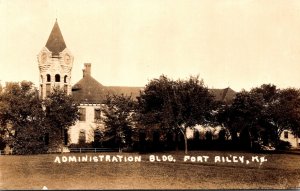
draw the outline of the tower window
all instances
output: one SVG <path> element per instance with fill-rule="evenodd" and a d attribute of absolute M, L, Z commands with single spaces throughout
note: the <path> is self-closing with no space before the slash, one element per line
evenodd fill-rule
<path fill-rule="evenodd" d="M 67 83 L 67 75 L 65 75 L 64 78 L 64 83 Z"/>
<path fill-rule="evenodd" d="M 61 75 L 57 74 L 55 76 L 55 82 L 60 82 L 60 76 Z"/>
<path fill-rule="evenodd" d="M 64 91 L 67 95 L 68 91 L 68 85 L 64 85 Z"/>
<path fill-rule="evenodd" d="M 40 95 L 43 99 L 43 85 L 41 83 L 40 88 Z"/>
<path fill-rule="evenodd" d="M 51 85 L 50 84 L 46 84 L 46 95 L 44 96 L 46 96 L 50 95 L 51 91 Z"/>
<path fill-rule="evenodd" d="M 41 76 L 41 81 L 43 84 L 43 79 L 44 81 L 42 74 Z"/>
<path fill-rule="evenodd" d="M 51 78 L 50 74 L 47 74 L 46 78 L 47 76 L 47 82 L 51 82 Z"/>

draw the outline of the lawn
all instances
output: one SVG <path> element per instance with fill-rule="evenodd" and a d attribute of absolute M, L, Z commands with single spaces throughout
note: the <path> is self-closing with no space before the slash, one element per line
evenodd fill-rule
<path fill-rule="evenodd" d="M 184 152 L 178 152 L 156 153 L 161 159 L 163 155 L 172 155 L 177 162 L 149 162 L 149 154 L 140 155 L 143 162 L 66 162 L 56 163 L 54 162 L 57 156 L 61 159 L 62 156 L 82 156 L 117 155 L 120 153 L 98 153 L 72 154 L 74 153 L 25 156 L 0 156 L 0 189 L 42 189 L 43 185 L 50 189 L 271 189 L 300 188 L 300 155 L 292 154 L 257 154 L 241 152 L 199 151 L 188 152 L 190 156 L 209 156 L 211 160 L 204 162 L 183 162 Z M 249 160 L 254 156 L 264 157 L 268 160 L 262 163 L 252 162 L 248 164 L 239 162 L 235 163 L 231 162 L 215 163 L 213 159 L 216 156 L 243 156 Z M 134 156 L 139 155 L 138 153 L 122 153 L 123 156 Z"/>

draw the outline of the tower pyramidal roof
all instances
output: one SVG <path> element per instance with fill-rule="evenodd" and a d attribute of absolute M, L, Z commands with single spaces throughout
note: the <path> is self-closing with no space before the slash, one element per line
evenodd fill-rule
<path fill-rule="evenodd" d="M 60 52 L 62 52 L 66 47 L 66 45 L 63 37 L 58 24 L 57 20 L 56 20 L 49 37 L 47 42 L 46 44 L 46 48 L 47 46 L 48 50 L 52 52 L 52 56 L 58 56 Z"/>

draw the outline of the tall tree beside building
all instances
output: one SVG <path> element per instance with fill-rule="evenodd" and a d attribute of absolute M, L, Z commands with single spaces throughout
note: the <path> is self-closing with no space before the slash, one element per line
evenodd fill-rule
<path fill-rule="evenodd" d="M 261 130 L 260 126 L 258 126 L 260 118 L 262 115 L 264 103 L 261 95 L 246 91 L 241 92 L 236 94 L 236 96 L 232 104 L 223 111 L 226 116 L 227 117 L 223 117 L 224 124 L 228 125 L 227 127 L 231 133 L 231 137 L 236 137 L 236 133 L 240 133 L 240 140 L 244 148 L 252 149 L 259 138 L 259 133 Z"/>
<path fill-rule="evenodd" d="M 69 127 L 75 124 L 75 123 L 79 118 L 78 104 L 74 101 L 71 95 L 67 95 L 64 91 L 58 89 L 54 89 L 54 91 L 44 99 L 43 104 L 43 105 L 45 109 L 45 122 L 49 128 L 49 133 L 51 133 L 51 140 L 53 145 L 51 146 L 61 146 L 61 152 L 63 148 L 63 147 L 67 141 L 65 136 L 67 131 Z"/>
<path fill-rule="evenodd" d="M 101 109 L 104 115 L 104 119 L 103 120 L 105 124 L 106 128 L 104 132 L 105 139 L 111 139 L 115 141 L 119 147 L 119 151 L 121 151 L 122 147 L 132 147 L 132 137 L 134 129 L 133 128 L 134 107 L 135 103 L 131 98 L 131 96 L 126 96 L 122 94 L 120 95 L 107 95 L 105 102 L 104 100 L 105 105 Z"/>
<path fill-rule="evenodd" d="M 240 141 L 246 144 L 242 144 L 243 148 L 249 147 L 251 149 L 258 148 L 263 144 L 271 144 L 276 148 L 278 148 L 280 141 L 280 135 L 285 130 L 291 130 L 295 135 L 299 135 L 300 119 L 300 94 L 299 90 L 293 88 L 281 89 L 277 89 L 275 85 L 268 84 L 264 84 L 259 87 L 252 88 L 250 91 L 243 91 L 237 94 L 231 105 L 227 105 L 220 110 L 219 117 L 220 122 L 230 130 L 232 138 L 236 137 L 237 132 L 240 134 Z M 253 148 L 255 142 L 257 147 Z"/>
<path fill-rule="evenodd" d="M 14 149 L 15 154 L 29 154 L 40 153 L 45 152 L 47 148 L 44 146 L 43 136 L 46 129 L 44 122 L 44 115 L 41 102 L 38 97 L 37 90 L 33 86 L 31 82 L 23 81 L 19 83 L 13 82 L 7 83 L 4 89 L 0 95 L 0 114 L 1 132 L 4 137 L 7 144 Z"/>
<path fill-rule="evenodd" d="M 188 151 L 187 138 L 186 132 L 187 128 L 195 126 L 196 124 L 203 125 L 211 124 L 213 105 L 214 107 L 214 99 L 205 86 L 203 81 L 198 79 L 198 77 L 191 77 L 187 80 L 179 80 L 175 81 L 167 78 L 167 77 L 163 75 L 158 79 L 154 79 L 147 84 L 144 91 L 143 91 L 138 99 L 139 103 L 140 118 L 140 122 L 147 126 L 158 126 L 163 130 L 172 131 L 176 133 L 182 133 L 185 141 L 185 154 Z"/>
<path fill-rule="evenodd" d="M 280 137 L 281 133 L 285 130 L 289 130 L 295 135 L 299 136 L 300 128 L 300 91 L 296 89 L 292 88 L 288 88 L 286 89 L 278 90 L 276 94 L 273 99 L 265 104 L 264 111 L 263 120 L 266 130 L 272 136 L 270 137 L 273 144 L 276 148 L 280 145 Z"/>

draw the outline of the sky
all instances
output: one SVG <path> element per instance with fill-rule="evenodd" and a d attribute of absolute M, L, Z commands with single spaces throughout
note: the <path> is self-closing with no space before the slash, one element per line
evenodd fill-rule
<path fill-rule="evenodd" d="M 190 76 L 199 76 L 208 88 L 224 88 L 229 87 L 236 91 L 243 89 L 249 90 L 265 83 L 270 83 L 275 85 L 279 88 L 293 87 L 300 88 L 300 1 L 283 0 L 133 0 L 0 0 L 0 78 L 1 82 L 28 80 L 34 82 L 37 87 L 39 83 L 39 74 L 37 56 L 46 43 L 56 18 L 67 46 L 74 56 L 74 60 L 72 72 L 72 85 L 82 79 L 82 71 L 84 63 L 92 63 L 92 76 L 102 84 L 108 86 L 133 86 L 144 87 L 152 78 L 157 78 L 163 74 L 172 79 L 186 79 Z"/>

